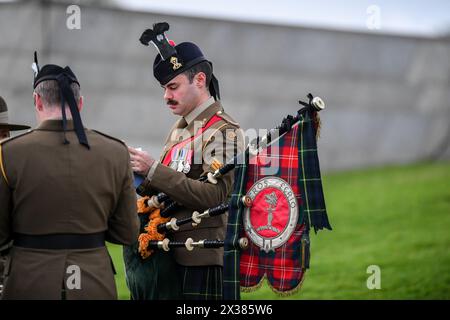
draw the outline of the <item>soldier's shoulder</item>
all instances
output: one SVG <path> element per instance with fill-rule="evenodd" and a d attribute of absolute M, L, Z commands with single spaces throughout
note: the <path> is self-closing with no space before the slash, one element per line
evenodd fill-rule
<path fill-rule="evenodd" d="M 218 110 L 220 111 L 216 112 L 216 116 L 217 116 L 223 120 L 223 121 L 229 125 L 229 127 L 234 127 L 239 128 L 240 126 L 238 122 L 233 119 L 230 115 L 223 110 Z"/>
<path fill-rule="evenodd" d="M 126 145 L 124 141 L 120 140 L 120 139 L 105 133 L 94 129 L 90 129 L 91 132 L 98 135 L 103 139 L 114 144 L 116 144 L 117 143 L 126 148 Z"/>
<path fill-rule="evenodd" d="M 241 141 L 242 134 L 242 130 L 238 122 L 234 120 L 231 116 L 222 109 L 216 112 L 215 116 L 219 117 L 220 121 L 215 122 L 213 126 L 208 130 L 206 134 L 208 134 L 207 139 L 205 139 L 205 146 L 214 142 L 218 142 L 222 143 L 223 139 L 229 140 L 234 143 Z M 222 135 L 222 139 L 217 140 L 217 135 Z"/>
<path fill-rule="evenodd" d="M 24 132 L 22 133 L 6 139 L 0 141 L 0 145 L 3 147 L 7 145 L 12 145 L 18 142 L 20 142 L 27 138 L 29 138 L 34 131 L 35 130 L 31 129 Z"/>

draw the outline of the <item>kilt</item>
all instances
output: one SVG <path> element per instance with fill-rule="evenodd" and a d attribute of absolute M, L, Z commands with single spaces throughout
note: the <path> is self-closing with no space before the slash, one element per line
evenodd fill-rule
<path fill-rule="evenodd" d="M 176 300 L 182 298 L 180 280 L 177 273 L 177 265 L 174 259 L 172 252 L 165 252 L 161 250 L 154 250 L 151 256 L 146 259 L 142 259 L 138 251 L 138 240 L 130 246 L 123 246 L 123 257 L 125 266 L 126 282 L 131 295 L 131 300 Z M 148 222 L 148 215 L 139 215 L 140 223 L 140 233 L 145 232 L 145 227 Z"/>
<path fill-rule="evenodd" d="M 182 295 L 184 300 L 222 300 L 222 292 L 223 270 L 223 266 L 184 266 L 178 265 L 178 276 L 182 281 Z"/>
<path fill-rule="evenodd" d="M 130 246 L 124 246 L 123 253 L 126 270 L 126 282 L 131 294 L 131 300 L 174 300 L 182 298 L 181 294 L 180 277 L 177 276 L 177 267 L 171 252 L 166 252 L 158 250 L 154 251 L 151 256 L 146 259 L 141 258 L 137 250 L 138 244 L 136 243 Z"/>

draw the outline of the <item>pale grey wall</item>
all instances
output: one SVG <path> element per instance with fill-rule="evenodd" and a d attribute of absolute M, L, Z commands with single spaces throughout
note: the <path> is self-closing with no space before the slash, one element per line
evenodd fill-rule
<path fill-rule="evenodd" d="M 279 26 L 158 15 L 103 8 L 82 6 L 81 30 L 67 30 L 66 25 L 66 5 L 48 3 L 44 8 L 35 2 L 0 4 L 0 94 L 9 102 L 11 120 L 35 124 L 32 108 L 32 73 L 30 67 L 33 51 L 38 48 L 41 64 L 50 63 L 70 65 L 80 80 L 85 101 L 83 116 L 86 125 L 124 139 L 131 145 L 143 147 L 158 155 L 169 127 L 175 119 L 163 103 L 162 90 L 152 76 L 152 64 L 155 54 L 154 47 L 146 48 L 137 41 L 141 32 L 155 22 L 168 21 L 171 26 L 168 36 L 177 42 L 188 41 L 196 42 L 213 62 L 221 87 L 222 101 L 226 110 L 244 127 L 272 128 L 286 115 L 295 113 L 299 107 L 296 101 L 311 91 L 324 99 L 328 107 L 322 114 L 323 129 L 319 143 L 322 168 L 326 170 L 412 162 L 425 159 L 450 158 L 449 142 L 450 128 L 450 39 L 433 39 Z"/>

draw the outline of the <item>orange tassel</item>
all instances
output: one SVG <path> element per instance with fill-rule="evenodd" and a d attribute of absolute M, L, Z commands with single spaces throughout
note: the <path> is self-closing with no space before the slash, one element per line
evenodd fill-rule
<path fill-rule="evenodd" d="M 140 198 L 137 201 L 137 210 L 138 214 L 150 213 L 151 212 L 151 208 L 147 205 L 147 201 L 149 200 L 149 197 L 147 196 Z"/>
<path fill-rule="evenodd" d="M 164 218 L 160 216 L 160 209 L 154 208 L 156 209 L 151 209 L 151 211 L 148 224 L 145 228 L 146 233 L 140 234 L 138 240 L 139 244 L 139 248 L 138 250 L 142 258 L 145 259 L 149 257 L 154 251 L 148 248 L 149 241 L 159 241 L 164 240 L 165 236 L 157 231 L 157 225 L 168 222 L 171 218 Z M 149 212 L 151 208 L 147 207 L 148 208 L 147 212 Z"/>

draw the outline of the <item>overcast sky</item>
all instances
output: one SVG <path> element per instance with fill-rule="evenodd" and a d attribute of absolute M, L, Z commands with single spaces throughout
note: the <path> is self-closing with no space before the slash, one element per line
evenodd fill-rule
<path fill-rule="evenodd" d="M 440 35 L 444 33 L 450 33 L 450 1 L 446 0 L 402 0 L 398 1 L 378 0 L 369 1 L 365 0 L 342 0 L 338 1 L 322 0 L 308 1 L 298 0 L 164 0 L 113 0 L 119 5 L 129 9 L 181 15 L 250 21 L 279 24 L 320 27 L 349 30 L 431 36 Z"/>

